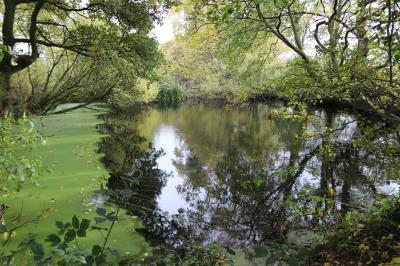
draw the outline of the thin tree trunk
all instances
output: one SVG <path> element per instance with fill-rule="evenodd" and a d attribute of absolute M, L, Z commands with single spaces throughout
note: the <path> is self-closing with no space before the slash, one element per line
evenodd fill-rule
<path fill-rule="evenodd" d="M 389 0 L 387 1 L 388 9 L 388 20 L 387 31 L 388 51 L 389 73 L 390 84 L 393 84 L 393 34 L 394 24 L 392 20 L 393 13 L 392 10 L 392 4 L 391 0 Z"/>
<path fill-rule="evenodd" d="M 11 74 L 6 72 L 7 73 L 1 73 L 0 80 L 0 118 L 4 117 L 8 111 L 11 103 L 11 99 L 10 95 L 11 89 Z"/>
<path fill-rule="evenodd" d="M 367 57 L 369 50 L 369 46 L 368 48 L 369 41 L 366 28 L 367 24 L 367 15 L 368 9 L 367 11 L 368 1 L 366 0 L 360 0 L 357 2 L 359 11 L 357 15 L 356 16 L 356 35 L 358 43 L 358 48 L 362 57 L 365 58 Z"/>

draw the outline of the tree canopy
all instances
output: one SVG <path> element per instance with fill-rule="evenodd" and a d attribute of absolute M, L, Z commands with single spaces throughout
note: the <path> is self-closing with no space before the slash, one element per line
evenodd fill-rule
<path fill-rule="evenodd" d="M 139 1 L 117 0 L 68 1 L 32 0 L 3 0 L 2 5 L 3 16 L 2 27 L 2 49 L 0 67 L 0 72 L 2 77 L 1 96 L 4 111 L 8 105 L 15 103 L 16 99 L 11 82 L 12 75 L 28 68 L 39 58 L 45 58 L 54 56 L 54 48 L 59 53 L 69 52 L 71 56 L 78 57 L 75 63 L 84 64 L 89 60 L 97 67 L 91 70 L 100 77 L 108 72 L 103 69 L 98 69 L 101 60 L 107 69 L 114 68 L 115 73 L 120 77 L 146 77 L 157 64 L 159 57 L 156 41 L 150 35 L 153 24 L 161 22 L 162 14 L 170 7 L 171 1 Z M 50 65 L 48 72 L 53 72 Z M 115 85 L 110 87 L 119 85 L 118 80 Z"/>
<path fill-rule="evenodd" d="M 214 55 L 232 66 L 232 70 L 241 72 L 250 70 L 252 83 L 249 87 L 259 87 L 270 88 L 266 93 L 270 95 L 277 91 L 282 96 L 311 103 L 323 101 L 343 104 L 367 112 L 376 114 L 385 119 L 395 122 L 400 121 L 399 94 L 400 39 L 399 32 L 399 3 L 395 1 L 381 0 L 364 1 L 348 0 L 304 1 L 295 0 L 285 1 L 206 1 L 198 0 L 185 2 L 182 8 L 185 16 L 186 33 L 182 36 L 187 40 L 192 40 L 211 29 L 220 49 L 220 53 Z M 208 43 L 211 38 L 205 37 L 202 44 Z M 252 64 L 244 63 L 252 57 Z M 257 79 L 264 82 L 254 84 Z M 277 57 L 281 60 L 275 61 Z"/>

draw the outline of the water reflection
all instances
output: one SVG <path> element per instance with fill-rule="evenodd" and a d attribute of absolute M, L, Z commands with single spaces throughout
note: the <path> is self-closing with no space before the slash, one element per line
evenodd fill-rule
<path fill-rule="evenodd" d="M 143 232 L 153 244 L 185 245 L 187 239 L 209 243 L 216 242 L 223 246 L 242 247 L 270 241 L 284 241 L 287 232 L 294 229 L 307 228 L 318 225 L 330 226 L 345 212 L 353 208 L 364 208 L 373 201 L 377 193 L 390 190 L 399 191 L 395 178 L 399 158 L 381 153 L 374 153 L 354 143 L 354 138 L 365 135 L 363 125 L 353 117 L 329 111 L 311 110 L 320 120 L 314 121 L 294 120 L 272 117 L 273 110 L 280 106 L 258 104 L 238 107 L 225 107 L 206 105 L 187 106 L 177 110 L 161 110 L 151 109 L 143 111 L 134 116 L 114 116 L 105 124 L 109 135 L 102 144 L 102 150 L 106 154 L 104 161 L 111 173 L 108 183 L 108 192 L 112 200 L 140 217 L 145 225 Z M 381 141 L 393 141 L 393 134 L 370 136 L 371 143 L 377 138 Z M 152 149 L 147 146 L 146 138 L 153 143 Z"/>

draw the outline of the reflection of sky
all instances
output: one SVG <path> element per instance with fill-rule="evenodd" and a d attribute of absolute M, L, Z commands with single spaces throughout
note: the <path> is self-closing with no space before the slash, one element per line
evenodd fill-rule
<path fill-rule="evenodd" d="M 174 164 L 174 161 L 178 160 L 175 153 L 176 149 L 182 148 L 182 140 L 173 126 L 161 124 L 157 128 L 153 137 L 153 144 L 156 150 L 163 149 L 165 155 L 158 158 L 157 162 L 160 169 L 173 174 L 167 178 L 167 184 L 162 188 L 162 192 L 158 198 L 158 205 L 161 210 L 169 212 L 170 214 L 174 214 L 178 212 L 178 209 L 187 206 L 186 202 L 177 191 L 176 187 L 183 184 L 184 177 L 179 174 Z"/>
<path fill-rule="evenodd" d="M 378 192 L 385 194 L 390 195 L 400 194 L 400 182 L 398 181 L 391 180 L 383 184 L 378 186 L 377 188 Z"/>

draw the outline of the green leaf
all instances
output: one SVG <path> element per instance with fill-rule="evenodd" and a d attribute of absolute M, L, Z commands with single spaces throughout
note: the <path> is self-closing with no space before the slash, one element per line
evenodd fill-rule
<path fill-rule="evenodd" d="M 91 226 L 91 229 L 89 230 L 97 230 L 102 231 L 100 230 L 107 231 L 108 231 L 108 228 L 95 226 Z"/>
<path fill-rule="evenodd" d="M 64 230 L 64 223 L 60 221 L 56 221 L 56 227 L 62 230 L 63 228 Z"/>
<path fill-rule="evenodd" d="M 79 219 L 75 216 L 73 216 L 72 220 L 72 224 L 75 229 L 79 229 Z"/>
<path fill-rule="evenodd" d="M 235 251 L 234 251 L 228 247 L 226 249 L 228 253 L 232 255 L 236 255 Z"/>
<path fill-rule="evenodd" d="M 80 228 L 80 230 L 85 230 L 85 231 L 89 228 L 90 222 L 90 220 L 84 219 L 81 221 Z"/>
<path fill-rule="evenodd" d="M 55 246 L 61 243 L 62 240 L 61 239 L 58 235 L 54 234 L 50 234 L 52 235 L 48 235 L 45 241 L 48 242 L 52 243 L 51 244 L 51 246 Z"/>
<path fill-rule="evenodd" d="M 118 221 L 118 216 L 111 216 L 113 217 L 109 217 L 108 220 L 112 222 Z"/>
<path fill-rule="evenodd" d="M 92 248 L 92 255 L 94 256 L 98 256 L 101 252 L 101 247 L 98 245 L 94 245 Z"/>
<path fill-rule="evenodd" d="M 115 216 L 116 212 L 111 212 L 106 215 L 108 217 Z"/>
<path fill-rule="evenodd" d="M 53 251 L 54 256 L 61 257 L 65 255 L 65 251 L 61 249 L 55 249 L 57 250 Z"/>
<path fill-rule="evenodd" d="M 253 181 L 256 187 L 259 187 L 263 184 L 263 180 L 261 178 L 257 178 Z"/>
<path fill-rule="evenodd" d="M 106 219 L 108 218 L 100 217 L 96 217 L 94 218 L 96 223 L 97 224 L 102 223 L 108 220 Z"/>
<path fill-rule="evenodd" d="M 44 249 L 42 244 L 35 242 L 33 242 L 30 247 L 32 252 L 36 255 L 40 256 L 44 256 Z"/>
<path fill-rule="evenodd" d="M 72 229 L 70 229 L 65 235 L 64 240 L 65 242 L 69 242 L 73 241 L 76 237 L 76 231 Z"/>
<path fill-rule="evenodd" d="M 86 231 L 82 229 L 80 229 L 77 231 L 77 235 L 80 237 L 86 237 L 87 235 L 86 236 Z"/>
<path fill-rule="evenodd" d="M 5 225 L 0 224 L 0 232 L 7 232 L 8 230 L 7 231 L 7 226 Z"/>
<path fill-rule="evenodd" d="M 106 209 L 102 208 L 97 208 L 96 211 L 97 214 L 101 216 L 105 216 L 107 212 Z"/>
<path fill-rule="evenodd" d="M 86 260 L 84 256 L 78 256 L 74 258 L 76 259 L 75 260 L 78 262 L 83 263 L 81 264 L 86 264 Z"/>
<path fill-rule="evenodd" d="M 94 257 L 91 255 L 87 256 L 86 257 L 86 264 L 87 266 L 91 266 L 94 265 Z"/>

